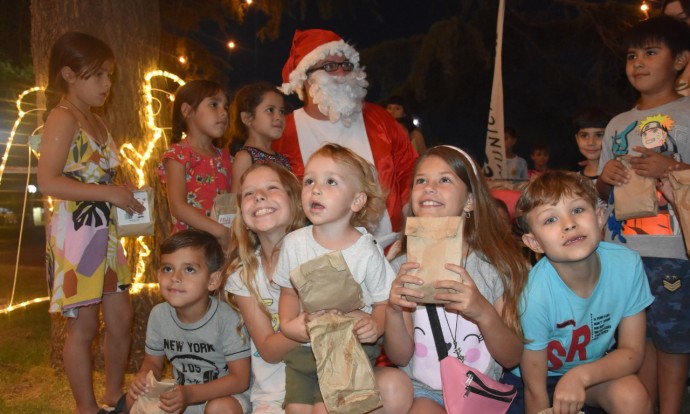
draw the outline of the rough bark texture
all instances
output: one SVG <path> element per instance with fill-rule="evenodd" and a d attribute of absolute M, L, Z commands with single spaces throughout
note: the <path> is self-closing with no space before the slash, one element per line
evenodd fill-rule
<path fill-rule="evenodd" d="M 158 68 L 160 37 L 160 15 L 158 1 L 154 0 L 31 0 L 31 34 L 32 52 L 37 84 L 45 86 L 48 80 L 47 68 L 50 49 L 55 39 L 63 33 L 69 31 L 81 31 L 97 36 L 110 45 L 115 55 L 116 65 L 113 88 L 103 111 L 113 136 L 119 147 L 126 142 L 131 142 L 140 153 L 153 134 L 147 127 L 145 114 L 144 81 L 146 72 Z M 131 295 L 135 311 L 134 330 L 130 369 L 136 369 L 143 355 L 145 328 L 149 311 L 158 298 L 157 290 L 144 289 L 140 294 Z M 157 237 L 148 237 L 146 243 L 152 248 L 146 264 L 145 281 L 155 281 L 154 262 L 156 247 L 153 240 L 161 240 L 166 233 L 165 229 L 169 216 L 165 199 L 158 197 L 156 201 Z M 52 366 L 62 368 L 62 350 L 65 332 L 65 320 L 59 316 L 53 316 L 51 333 L 53 347 L 51 355 Z M 147 183 L 156 189 L 158 196 L 163 197 L 155 172 L 156 163 L 160 158 L 160 148 L 166 144 L 161 141 L 159 147 L 144 166 Z M 139 247 L 132 238 L 126 247 L 133 275 Z M 132 168 L 123 163 L 122 176 L 125 180 L 136 183 Z M 97 345 L 96 367 L 102 366 L 101 340 Z"/>

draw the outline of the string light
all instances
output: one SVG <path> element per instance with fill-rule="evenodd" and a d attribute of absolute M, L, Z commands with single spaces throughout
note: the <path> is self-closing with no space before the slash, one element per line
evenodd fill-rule
<path fill-rule="evenodd" d="M 144 170 L 145 166 L 157 144 L 158 140 L 165 135 L 166 127 L 160 126 L 156 123 L 156 117 L 162 107 L 160 100 L 153 96 L 154 92 L 165 94 L 170 101 L 174 100 L 174 91 L 168 91 L 152 87 L 152 78 L 163 77 L 173 81 L 179 86 L 185 85 L 184 81 L 176 75 L 162 70 L 155 70 L 146 73 L 143 87 L 146 105 L 145 111 L 147 126 L 152 132 L 152 137 L 146 144 L 143 153 L 139 152 L 130 141 L 122 145 L 120 152 L 125 162 L 133 169 L 137 179 L 137 184 L 140 188 L 146 184 Z M 138 245 L 136 262 L 131 293 L 135 294 L 146 288 L 158 288 L 158 283 L 142 283 L 146 270 L 146 264 L 145 259 L 151 255 L 151 248 L 144 242 L 144 237 L 140 236 L 135 239 L 121 239 L 124 246 L 133 242 Z M 5 167 L 7 155 L 18 126 L 26 115 L 31 112 L 46 109 L 38 108 L 26 111 L 22 110 L 22 103 L 25 96 L 31 93 L 45 90 L 41 87 L 34 87 L 21 93 L 17 101 L 18 117 L 10 135 L 0 169 L 0 181 Z M 15 305 L 11 303 L 5 308 L 0 309 L 0 314 L 7 314 L 12 311 L 49 300 L 49 296 L 32 299 Z M 52 200 L 49 196 L 47 200 L 49 208 L 52 212 Z M 156 103 L 159 110 L 153 109 Z"/>
<path fill-rule="evenodd" d="M 234 49 L 236 47 L 236 43 L 232 40 L 228 42 L 227 45 L 229 49 Z"/>
<path fill-rule="evenodd" d="M 49 300 L 49 297 L 43 297 L 39 298 L 35 298 L 15 305 L 11 305 L 4 308 L 0 309 L 0 314 L 7 314 L 15 310 L 24 308 L 30 305 L 41 303 Z"/>
<path fill-rule="evenodd" d="M 153 132 L 152 138 L 148 142 L 143 153 L 141 153 L 130 143 L 123 144 L 120 149 L 120 153 L 125 161 L 134 171 L 137 177 L 137 184 L 139 188 L 145 186 L 145 166 L 157 144 L 160 138 L 164 136 L 165 128 L 156 124 L 156 117 L 163 105 L 158 99 L 153 96 L 154 91 L 164 94 L 170 99 L 174 101 L 174 91 L 166 91 L 152 87 L 152 78 L 161 77 L 169 79 L 181 86 L 186 84 L 181 78 L 174 74 L 161 70 L 155 70 L 150 72 L 146 73 L 143 87 L 146 104 L 145 113 L 148 128 Z M 140 236 L 135 240 L 138 245 L 135 269 L 134 282 L 132 289 L 132 293 L 137 293 L 141 288 L 140 281 L 144 279 L 146 268 L 145 259 L 150 256 L 151 250 L 149 246 L 144 242 L 144 237 Z M 158 111 L 154 110 L 154 103 L 157 103 Z M 127 239 L 122 239 L 123 244 L 128 243 Z"/>
<path fill-rule="evenodd" d="M 187 62 L 187 58 L 184 56 L 179 56 L 178 61 L 182 64 L 186 64 Z"/>
<path fill-rule="evenodd" d="M 649 5 L 645 2 L 647 1 L 643 1 L 640 7 L 641 11 L 642 11 L 646 14 L 649 10 Z"/>
<path fill-rule="evenodd" d="M 7 141 L 4 154 L 0 163 L 0 184 L 2 179 L 6 165 L 10 149 L 11 149 L 16 132 L 24 117 L 33 112 L 41 110 L 44 112 L 45 108 L 36 108 L 24 111 L 23 106 L 24 102 L 23 101 L 26 96 L 32 93 L 40 91 L 44 91 L 45 88 L 36 86 L 22 92 L 16 101 L 18 117 L 15 122 Z"/>

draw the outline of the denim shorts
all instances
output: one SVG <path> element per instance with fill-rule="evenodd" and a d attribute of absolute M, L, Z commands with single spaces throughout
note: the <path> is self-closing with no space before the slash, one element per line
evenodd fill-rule
<path fill-rule="evenodd" d="M 444 404 L 442 391 L 434 389 L 422 382 L 411 377 L 411 380 L 413 385 L 414 393 L 413 395 L 414 399 L 421 398 L 425 398 L 430 400 L 445 408 Z"/>
<path fill-rule="evenodd" d="M 655 299 L 648 309 L 647 314 L 647 337 L 652 340 L 656 348 L 667 353 L 690 353 L 690 314 L 687 307 L 690 302 L 690 264 L 689 260 L 643 257 L 642 260 L 652 293 Z"/>

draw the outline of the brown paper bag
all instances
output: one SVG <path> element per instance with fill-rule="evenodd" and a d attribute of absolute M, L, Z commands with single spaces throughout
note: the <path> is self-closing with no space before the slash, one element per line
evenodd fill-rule
<path fill-rule="evenodd" d="M 159 398 L 161 394 L 174 390 L 175 385 L 174 380 L 170 379 L 161 381 L 157 381 L 151 370 L 146 375 L 146 380 L 149 387 L 149 392 L 144 395 L 138 397 L 130 410 L 130 414 L 165 414 L 165 412 L 159 408 L 160 402 Z"/>
<path fill-rule="evenodd" d="M 294 269 L 290 273 L 290 280 L 297 290 L 304 310 L 310 313 L 326 309 L 336 309 L 344 313 L 362 308 L 364 304 L 361 286 L 355 281 L 340 251 L 334 251 L 306 262 Z"/>
<path fill-rule="evenodd" d="M 154 234 L 155 227 L 154 206 L 154 196 L 152 188 L 148 187 L 133 191 L 134 198 L 146 208 L 142 213 L 135 213 L 131 215 L 124 210 L 118 207 L 116 209 L 115 221 L 118 237 L 127 237 L 150 236 Z"/>
<path fill-rule="evenodd" d="M 539 412 L 538 414 L 553 414 L 554 412 L 552 407 L 545 409 Z M 580 411 L 576 414 L 586 414 L 582 411 Z"/>
<path fill-rule="evenodd" d="M 453 293 L 448 289 L 436 289 L 433 285 L 435 280 L 460 280 L 459 275 L 444 268 L 445 263 L 461 265 L 464 217 L 407 217 L 405 233 L 407 237 L 407 261 L 420 263 L 420 268 L 409 272 L 424 280 L 424 284 L 420 286 L 406 283 L 405 287 L 421 291 L 425 295 L 421 299 L 408 296 L 406 300 L 422 303 L 448 303 L 434 298 L 434 293 Z"/>
<path fill-rule="evenodd" d="M 225 194 L 220 194 L 215 197 L 211 212 L 211 219 L 227 227 L 231 227 L 233 219 L 237 213 L 237 197 L 236 193 L 227 193 Z"/>
<path fill-rule="evenodd" d="M 328 313 L 311 321 L 307 325 L 312 348 L 316 361 L 319 385 L 323 400 L 329 414 L 357 414 L 369 412 L 381 406 L 380 394 L 377 389 L 372 366 L 364 350 L 352 330 L 356 320 L 350 317 Z"/>
<path fill-rule="evenodd" d="M 669 179 L 672 189 L 674 200 L 674 214 L 678 217 L 683 235 L 686 251 L 690 256 L 690 170 L 685 170 L 681 171 L 676 171 L 669 173 Z"/>
<path fill-rule="evenodd" d="M 656 188 L 656 179 L 649 177 L 643 177 L 638 175 L 629 165 L 630 156 L 623 156 L 618 158 L 630 172 L 630 178 L 629 183 L 613 187 L 614 195 L 614 206 L 615 216 L 618 221 L 634 218 L 651 217 L 656 216 L 658 212 L 658 198 Z"/>

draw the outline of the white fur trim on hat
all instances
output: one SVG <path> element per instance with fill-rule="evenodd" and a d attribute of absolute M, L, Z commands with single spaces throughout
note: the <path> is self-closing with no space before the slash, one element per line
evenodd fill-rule
<path fill-rule="evenodd" d="M 304 100 L 304 90 L 303 85 L 307 78 L 306 71 L 318 62 L 324 59 L 328 56 L 333 55 L 343 56 L 356 66 L 357 68 L 359 64 L 359 53 L 350 45 L 343 40 L 339 40 L 326 43 L 316 48 L 304 57 L 293 71 L 289 74 L 289 83 L 283 83 L 279 89 L 286 95 L 296 92 L 300 100 Z"/>

